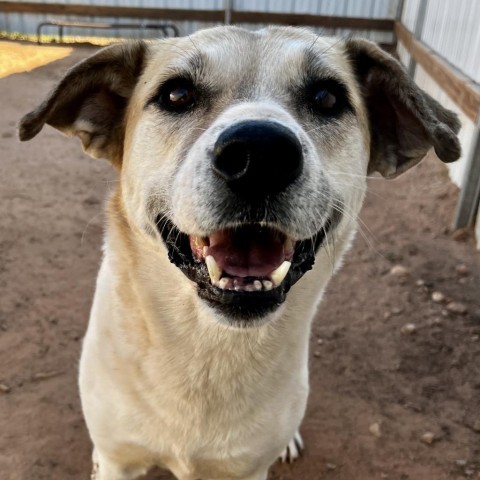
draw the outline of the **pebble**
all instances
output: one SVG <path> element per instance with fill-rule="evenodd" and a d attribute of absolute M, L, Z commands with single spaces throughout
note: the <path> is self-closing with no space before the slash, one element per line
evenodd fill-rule
<path fill-rule="evenodd" d="M 333 471 L 337 469 L 337 465 L 332 463 L 327 463 L 326 466 L 327 470 L 332 471 Z"/>
<path fill-rule="evenodd" d="M 475 420 L 471 426 L 470 424 L 470 426 L 474 432 L 475 431 L 476 433 L 480 433 L 480 419 L 476 420 Z"/>
<path fill-rule="evenodd" d="M 437 326 L 439 327 L 443 325 L 443 321 L 442 318 L 438 317 L 435 317 L 428 322 L 429 326 Z"/>
<path fill-rule="evenodd" d="M 315 358 L 319 358 L 321 355 L 322 354 L 318 351 L 315 351 L 313 355 L 314 355 Z"/>
<path fill-rule="evenodd" d="M 422 443 L 429 445 L 432 445 L 436 439 L 434 433 L 430 432 L 425 432 L 421 437 L 420 439 Z"/>
<path fill-rule="evenodd" d="M 324 341 L 324 340 L 320 338 L 317 340 L 317 344 L 319 345 L 323 345 Z"/>
<path fill-rule="evenodd" d="M 8 385 L 1 383 L 0 384 L 0 393 L 9 393 L 10 391 L 10 387 Z"/>
<path fill-rule="evenodd" d="M 452 234 L 453 241 L 454 240 L 459 242 L 463 242 L 466 241 L 470 238 L 471 234 L 469 228 L 461 228 L 457 230 Z"/>
<path fill-rule="evenodd" d="M 372 423 L 369 427 L 369 430 L 372 435 L 378 438 L 381 437 L 381 430 L 380 423 L 378 422 L 374 422 L 376 423 Z"/>
<path fill-rule="evenodd" d="M 459 459 L 455 461 L 455 464 L 460 467 L 466 467 L 468 462 L 466 462 L 468 461 L 463 459 Z"/>
<path fill-rule="evenodd" d="M 401 333 L 408 335 L 414 334 L 417 330 L 417 328 L 415 324 L 413 323 L 406 323 L 401 329 Z"/>
<path fill-rule="evenodd" d="M 420 287 L 426 286 L 425 285 L 425 281 L 423 279 L 419 279 L 416 281 L 416 285 Z"/>
<path fill-rule="evenodd" d="M 446 310 L 451 313 L 462 315 L 466 314 L 468 309 L 467 308 L 465 304 L 458 302 L 451 302 L 446 305 Z"/>
<path fill-rule="evenodd" d="M 431 296 L 432 300 L 436 303 L 442 303 L 444 302 L 446 298 L 444 294 L 438 291 L 434 291 Z"/>
<path fill-rule="evenodd" d="M 393 309 L 392 307 L 391 313 L 394 315 L 398 315 L 402 313 L 403 313 L 404 309 L 400 307 L 394 307 Z"/>
<path fill-rule="evenodd" d="M 410 273 L 409 269 L 401 265 L 396 264 L 398 265 L 393 266 L 390 271 L 390 274 L 396 276 L 405 276 L 409 274 Z"/>
<path fill-rule="evenodd" d="M 460 275 L 465 276 L 469 274 L 470 272 L 468 267 L 464 264 L 460 264 L 456 266 L 456 272 Z"/>
<path fill-rule="evenodd" d="M 96 205 L 101 203 L 100 199 L 93 195 L 88 197 L 83 200 L 83 203 L 87 205 Z"/>
<path fill-rule="evenodd" d="M 63 374 L 63 372 L 59 371 L 52 371 L 48 372 L 39 372 L 34 374 L 32 378 L 35 381 L 39 381 L 49 379 Z"/>

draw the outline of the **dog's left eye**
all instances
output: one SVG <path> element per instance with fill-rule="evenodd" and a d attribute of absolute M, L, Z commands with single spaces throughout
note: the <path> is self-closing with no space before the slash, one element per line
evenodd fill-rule
<path fill-rule="evenodd" d="M 332 80 L 323 80 L 310 85 L 307 89 L 307 102 L 314 113 L 327 117 L 335 116 L 341 114 L 349 105 L 348 96 L 344 86 Z"/>
<path fill-rule="evenodd" d="M 337 98 L 333 93 L 326 89 L 319 89 L 315 94 L 313 100 L 315 109 L 323 111 L 333 109 L 337 103 Z"/>
<path fill-rule="evenodd" d="M 161 106 L 170 111 L 181 112 L 185 111 L 193 107 L 196 101 L 196 90 L 192 82 L 186 79 L 172 79 L 164 84 L 159 95 L 159 102 Z"/>

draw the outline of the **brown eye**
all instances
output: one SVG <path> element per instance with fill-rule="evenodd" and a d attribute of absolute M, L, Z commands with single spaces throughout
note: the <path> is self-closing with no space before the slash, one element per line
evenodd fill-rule
<path fill-rule="evenodd" d="M 186 79 L 175 79 L 167 82 L 161 89 L 160 98 L 159 98 L 161 106 L 168 110 L 181 113 L 193 107 L 196 101 L 196 90 L 192 82 Z"/>
<path fill-rule="evenodd" d="M 332 118 L 342 115 L 348 111 L 353 112 L 349 99 L 348 91 L 344 85 L 334 79 L 326 79 L 322 79 L 307 85 L 305 93 L 306 93 L 305 101 L 309 109 L 319 120 Z"/>
<path fill-rule="evenodd" d="M 325 89 L 320 89 L 315 93 L 314 98 L 314 106 L 316 110 L 323 111 L 327 111 L 333 109 L 337 103 L 337 99 L 335 95 L 329 91 Z"/>

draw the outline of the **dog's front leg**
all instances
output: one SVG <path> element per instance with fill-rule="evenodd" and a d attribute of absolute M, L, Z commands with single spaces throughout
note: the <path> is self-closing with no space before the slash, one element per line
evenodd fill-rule
<path fill-rule="evenodd" d="M 134 480 L 147 473 L 147 468 L 139 468 L 129 467 L 113 462 L 106 457 L 100 454 L 95 449 L 92 456 L 93 462 L 92 472 L 90 479 L 93 480 Z"/>

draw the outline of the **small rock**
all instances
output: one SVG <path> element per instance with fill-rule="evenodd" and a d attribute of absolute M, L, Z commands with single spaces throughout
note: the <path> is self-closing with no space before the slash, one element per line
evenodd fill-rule
<path fill-rule="evenodd" d="M 460 264 L 455 267 L 456 272 L 460 275 L 463 276 L 464 276 L 468 275 L 470 272 L 468 268 L 465 264 Z"/>
<path fill-rule="evenodd" d="M 478 335 L 473 335 L 472 337 L 471 335 L 471 340 L 472 342 L 476 342 L 480 340 L 480 336 Z"/>
<path fill-rule="evenodd" d="M 462 277 L 458 279 L 458 282 L 463 285 L 467 284 L 469 280 L 467 277 Z"/>
<path fill-rule="evenodd" d="M 49 379 L 63 374 L 63 372 L 59 371 L 52 371 L 48 372 L 39 372 L 33 375 L 32 380 L 37 381 Z"/>
<path fill-rule="evenodd" d="M 401 314 L 404 310 L 403 308 L 399 307 L 394 307 L 391 312 L 393 315 L 397 315 Z"/>
<path fill-rule="evenodd" d="M 458 242 L 462 242 L 467 241 L 470 237 L 471 233 L 469 228 L 461 228 L 457 230 L 452 234 L 453 241 L 454 240 Z"/>
<path fill-rule="evenodd" d="M 474 432 L 479 433 L 480 433 L 480 419 L 478 419 L 473 422 L 473 423 L 468 425 Z"/>
<path fill-rule="evenodd" d="M 391 275 L 403 277 L 408 275 L 410 273 L 409 269 L 401 265 L 397 264 L 391 268 L 390 273 Z"/>
<path fill-rule="evenodd" d="M 472 469 L 465 469 L 464 472 L 465 476 L 470 477 L 474 475 L 475 471 Z"/>
<path fill-rule="evenodd" d="M 401 329 L 401 333 L 404 334 L 409 335 L 414 334 L 417 330 L 417 328 L 415 324 L 411 323 L 406 323 Z"/>
<path fill-rule="evenodd" d="M 451 302 L 446 305 L 446 310 L 449 312 L 456 314 L 462 315 L 466 314 L 468 309 L 467 309 L 466 305 L 459 302 Z"/>
<path fill-rule="evenodd" d="M 337 465 L 332 463 L 328 463 L 327 462 L 326 467 L 328 471 L 333 471 L 337 469 Z"/>
<path fill-rule="evenodd" d="M 442 303 L 444 302 L 446 298 L 444 294 L 438 291 L 434 291 L 431 296 L 432 300 L 436 303 Z"/>
<path fill-rule="evenodd" d="M 414 256 L 416 256 L 419 252 L 418 247 L 414 244 L 408 246 L 408 251 L 409 255 Z"/>
<path fill-rule="evenodd" d="M 431 432 L 426 432 L 421 436 L 420 441 L 423 443 L 428 445 L 432 445 L 436 439 L 435 434 Z"/>
<path fill-rule="evenodd" d="M 319 345 L 323 345 L 324 341 L 324 340 L 320 338 L 317 340 L 317 344 Z"/>
<path fill-rule="evenodd" d="M 432 326 L 442 326 L 443 322 L 441 318 L 437 317 L 429 321 L 429 325 Z"/>
<path fill-rule="evenodd" d="M 380 424 L 379 422 L 375 422 L 369 426 L 369 430 L 372 435 L 378 438 L 381 437 L 381 429 Z"/>
<path fill-rule="evenodd" d="M 455 461 L 455 464 L 459 467 L 466 467 L 468 463 L 467 460 L 461 459 L 459 459 Z"/>
<path fill-rule="evenodd" d="M 0 384 L 0 393 L 9 393 L 10 391 L 10 387 L 8 385 L 1 383 Z"/>
<path fill-rule="evenodd" d="M 96 205 L 101 203 L 100 199 L 95 196 L 91 195 L 83 200 L 83 203 L 86 205 Z"/>
<path fill-rule="evenodd" d="M 419 279 L 416 281 L 416 285 L 420 287 L 426 286 L 425 285 L 425 281 L 423 279 Z"/>
<path fill-rule="evenodd" d="M 390 319 L 392 315 L 392 313 L 390 312 L 385 312 L 383 316 L 383 319 L 386 320 Z"/>
<path fill-rule="evenodd" d="M 315 351 L 313 355 L 314 355 L 315 358 L 319 358 L 321 355 L 322 354 L 318 351 Z"/>

